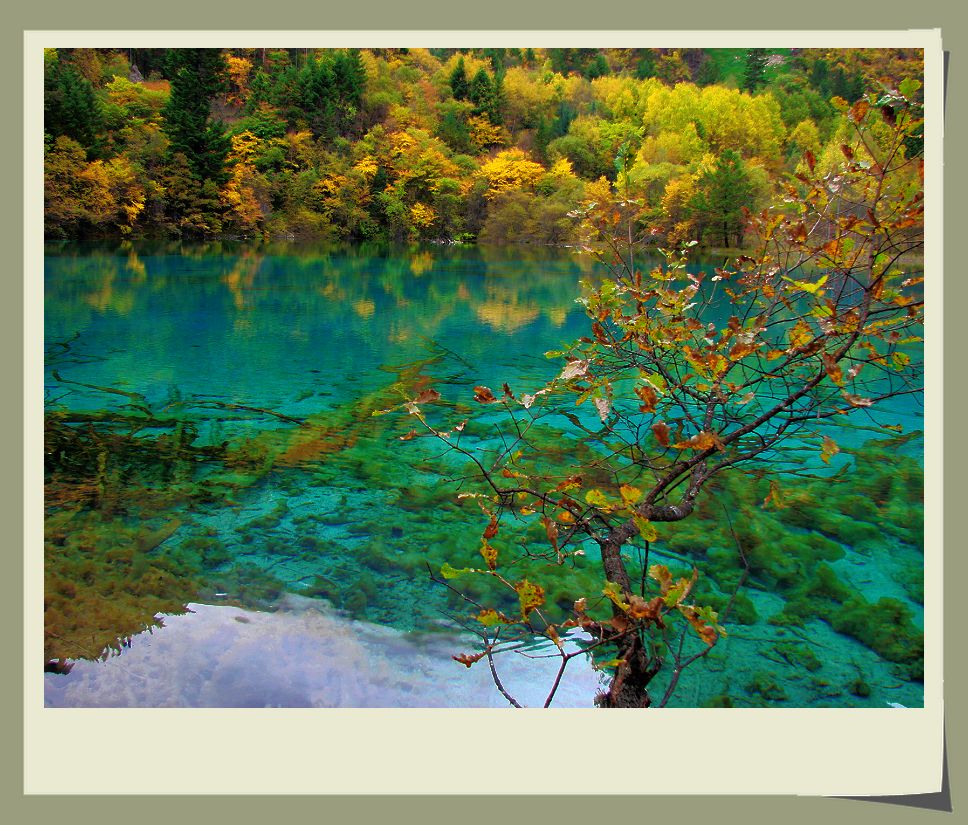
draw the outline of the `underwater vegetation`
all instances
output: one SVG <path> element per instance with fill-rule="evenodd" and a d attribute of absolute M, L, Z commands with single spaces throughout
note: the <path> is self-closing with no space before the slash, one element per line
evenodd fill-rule
<path fill-rule="evenodd" d="M 162 625 L 164 614 L 178 614 L 192 601 L 270 609 L 286 591 L 325 601 L 351 617 L 410 630 L 467 622 L 468 605 L 453 592 L 433 585 L 431 578 L 445 563 L 480 566 L 479 510 L 473 501 L 457 499 L 474 473 L 407 432 L 408 422 L 377 414 L 430 384 L 429 375 L 444 368 L 438 357 L 388 370 L 385 385 L 297 419 L 241 404 L 197 404 L 185 398 L 161 407 L 134 393 L 107 387 L 92 388 L 114 404 L 80 410 L 50 403 L 45 418 L 45 663 L 105 657 L 121 650 L 131 636 Z M 755 645 L 756 666 L 730 677 L 719 650 L 696 673 L 695 704 L 719 707 L 788 704 L 794 683 L 820 703 L 875 702 L 885 697 L 865 666 L 840 665 L 831 641 L 844 636 L 869 650 L 906 683 L 923 679 L 923 636 L 916 607 L 923 602 L 923 469 L 900 438 L 874 438 L 856 447 L 843 446 L 838 469 L 824 473 L 811 468 L 777 483 L 757 473 L 727 475 L 710 482 L 691 518 L 663 526 L 656 541 L 629 549 L 636 564 L 665 563 L 676 578 L 701 570 L 695 598 L 718 613 L 733 646 Z M 592 549 L 560 565 L 541 556 L 547 549 L 546 527 L 535 516 L 516 546 L 502 546 L 502 566 L 525 574 L 540 567 L 551 621 L 568 616 L 577 597 L 602 591 L 601 569 Z M 529 434 L 546 466 L 527 470 L 564 472 L 569 465 L 594 467 L 589 447 L 550 423 L 540 423 Z M 516 596 L 483 575 L 461 581 L 466 596 L 507 611 L 516 610 Z M 486 420 L 470 420 L 465 435 L 478 440 L 494 437 Z M 611 479 L 603 475 L 588 482 L 608 493 Z M 883 573 L 876 582 L 864 579 L 875 568 Z"/>

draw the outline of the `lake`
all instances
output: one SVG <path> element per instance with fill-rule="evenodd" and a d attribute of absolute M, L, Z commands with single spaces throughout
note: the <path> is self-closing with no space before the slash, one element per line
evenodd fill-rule
<path fill-rule="evenodd" d="M 560 370 L 560 361 L 544 357 L 588 331 L 577 282 L 598 272 L 592 260 L 564 250 L 437 247 L 394 250 L 275 245 L 49 244 L 45 258 L 45 382 L 47 486 L 45 529 L 45 661 L 62 660 L 60 671 L 45 674 L 47 705 L 342 706 L 503 705 L 482 664 L 468 671 L 449 658 L 474 647 L 458 624 L 468 613 L 450 591 L 432 582 L 428 570 L 476 557 L 482 513 L 457 497 L 465 469 L 433 439 L 405 439 L 414 422 L 403 412 L 378 414 L 403 403 L 410 388 L 432 386 L 442 394 L 440 416 L 468 420 L 467 437 L 487 444 L 494 419 L 471 400 L 477 384 L 532 393 Z M 761 513 L 759 491 L 737 486 L 711 490 L 707 512 L 655 544 L 657 559 L 723 569 L 732 544 L 713 509 L 716 499 L 755 513 L 742 539 L 800 561 L 797 570 L 775 572 L 768 564 L 743 587 L 745 615 L 700 666 L 686 672 L 673 704 L 796 707 L 922 705 L 924 689 L 914 669 L 863 629 L 873 620 L 923 626 L 921 440 L 876 444 L 869 430 L 839 430 L 840 462 L 855 462 L 825 522 L 804 507 Z M 805 597 L 795 578 L 817 574 L 814 555 L 839 578 L 838 604 L 849 602 L 844 587 L 863 596 L 850 613 L 777 621 L 787 605 Z M 510 657 L 509 672 L 528 702 L 539 702 L 550 676 L 540 655 Z M 589 706 L 601 679 L 588 665 L 573 666 L 555 705 Z M 921 408 L 913 397 L 891 411 L 906 431 L 920 430 Z M 566 421 L 548 418 L 542 437 L 567 454 Z M 574 572 L 582 587 L 596 587 L 594 559 Z M 577 596 L 564 580 L 552 599 L 563 608 Z M 863 612 L 881 597 L 891 601 L 881 612 Z M 730 579 L 712 577 L 722 597 Z"/>

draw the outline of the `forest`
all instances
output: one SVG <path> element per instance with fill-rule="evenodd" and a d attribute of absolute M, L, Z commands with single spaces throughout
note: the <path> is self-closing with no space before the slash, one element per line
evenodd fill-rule
<path fill-rule="evenodd" d="M 603 201 L 614 184 L 647 205 L 643 217 L 655 237 L 670 246 L 694 241 L 706 248 L 743 248 L 745 216 L 772 203 L 787 175 L 805 171 L 805 155 L 815 159 L 821 172 L 840 162 L 850 107 L 866 93 L 881 94 L 907 79 L 916 98 L 923 68 L 920 49 L 481 49 L 78 49 L 44 50 L 45 232 L 46 238 L 221 238 L 344 241 L 525 243 L 563 245 L 575 242 L 574 210 L 583 203 Z"/>

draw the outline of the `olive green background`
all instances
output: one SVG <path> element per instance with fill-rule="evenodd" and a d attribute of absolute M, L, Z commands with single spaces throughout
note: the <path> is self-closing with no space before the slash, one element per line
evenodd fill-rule
<path fill-rule="evenodd" d="M 23 139 L 16 114 L 23 111 L 23 30 L 334 30 L 344 29 L 421 30 L 720 30 L 875 31 L 941 28 L 945 50 L 950 52 L 945 139 L 945 230 L 957 238 L 965 210 L 958 202 L 965 183 L 965 60 L 965 13 L 946 0 L 881 0 L 875 5 L 822 0 L 796 5 L 730 4 L 709 0 L 653 5 L 642 0 L 531 0 L 493 0 L 480 4 L 371 1 L 345 9 L 307 0 L 266 3 L 169 0 L 160 4 L 98 4 L 50 0 L 34 7 L 4 10 L 2 78 L 9 125 L 2 138 L 4 210 L 0 219 L 8 264 L 0 318 L 0 360 L 5 398 L 0 408 L 3 538 L 3 638 L 9 661 L 2 687 L 3 733 L 0 810 L 10 811 L 14 822 L 155 823 L 185 820 L 354 822 L 376 820 L 415 822 L 515 822 L 530 819 L 595 822 L 624 818 L 692 822 L 731 820 L 801 822 L 922 822 L 951 806 L 960 813 L 966 713 L 958 698 L 965 694 L 964 642 L 958 631 L 959 582 L 968 578 L 957 532 L 963 482 L 957 468 L 965 463 L 964 440 L 954 436 L 945 442 L 945 580 L 945 687 L 949 793 L 884 801 L 782 797 L 703 797 L 702 776 L 731 755 L 703 752 L 701 730 L 692 731 L 701 763 L 682 767 L 696 776 L 696 795 L 685 797 L 630 796 L 595 797 L 595 775 L 615 760 L 654 750 L 616 742 L 613 756 L 602 743 L 579 743 L 588 761 L 553 758 L 543 767 L 534 755 L 523 762 L 550 792 L 558 781 L 571 791 L 579 783 L 590 796 L 498 796 L 503 772 L 515 769 L 514 748 L 506 766 L 481 771 L 481 797 L 170 797 L 23 797 L 22 753 L 23 657 L 22 606 L 23 491 L 22 407 L 23 365 L 22 211 Z M 945 411 L 957 427 L 959 411 L 967 406 L 960 359 L 965 349 L 953 313 L 966 299 L 965 280 L 950 262 L 945 284 Z M 165 794 L 164 768 L 151 762 L 151 742 L 131 742 L 145 770 L 157 772 L 157 793 Z M 469 731 L 465 751 L 472 772 L 473 734 Z"/>

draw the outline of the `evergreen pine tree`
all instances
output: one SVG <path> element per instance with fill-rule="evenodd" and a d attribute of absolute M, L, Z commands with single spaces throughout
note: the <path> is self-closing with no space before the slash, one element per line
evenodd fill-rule
<path fill-rule="evenodd" d="M 45 109 L 44 132 L 55 138 L 64 135 L 73 139 L 88 150 L 95 144 L 102 122 L 101 112 L 94 87 L 74 66 L 58 62 L 52 64 L 45 77 Z"/>
<path fill-rule="evenodd" d="M 697 85 L 704 86 L 711 85 L 719 82 L 721 78 L 719 68 L 715 60 L 707 55 L 706 59 L 702 62 L 696 75 L 696 81 Z"/>
<path fill-rule="evenodd" d="M 655 69 L 656 65 L 655 52 L 651 49 L 641 49 L 636 67 L 636 77 L 639 79 L 647 79 L 655 76 Z"/>
<path fill-rule="evenodd" d="M 723 246 L 729 247 L 733 240 L 738 248 L 742 246 L 744 222 L 743 209 L 752 206 L 753 188 L 748 171 L 739 154 L 732 150 L 724 150 L 717 160 L 715 167 L 704 174 L 700 180 L 700 187 L 705 195 L 701 200 L 705 213 L 704 217 L 714 226 L 720 229 Z"/>
<path fill-rule="evenodd" d="M 474 114 L 486 116 L 492 123 L 496 124 L 500 122 L 497 97 L 494 85 L 487 71 L 482 66 L 475 75 L 470 84 L 468 96 L 471 102 L 475 104 Z"/>
<path fill-rule="evenodd" d="M 469 88 L 463 54 L 458 59 L 458 60 L 450 76 L 449 81 L 454 99 L 461 100 L 468 98 Z"/>
<path fill-rule="evenodd" d="M 211 180 L 222 184 L 227 178 L 225 160 L 230 144 L 223 127 L 210 119 L 210 102 L 215 95 L 222 90 L 224 81 L 224 61 L 218 49 L 173 49 L 168 52 L 167 64 L 171 85 L 170 98 L 163 111 L 165 121 L 162 128 L 169 137 L 171 155 L 183 153 L 192 172 L 200 180 Z"/>
<path fill-rule="evenodd" d="M 743 81 L 743 89 L 752 92 L 764 84 L 766 79 L 765 74 L 767 55 L 766 49 L 751 49 L 747 51 L 745 65 Z"/>

